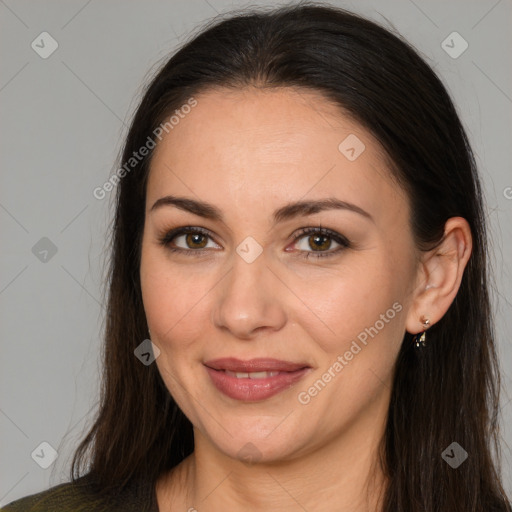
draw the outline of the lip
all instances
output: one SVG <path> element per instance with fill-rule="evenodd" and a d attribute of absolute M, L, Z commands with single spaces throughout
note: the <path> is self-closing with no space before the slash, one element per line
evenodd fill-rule
<path fill-rule="evenodd" d="M 273 359 L 262 358 L 243 361 L 233 358 L 223 358 L 203 363 L 213 383 L 218 390 L 232 399 L 249 402 L 261 401 L 271 397 L 291 387 L 313 369 L 304 363 L 295 363 Z M 278 371 L 277 375 L 260 379 L 240 378 L 227 374 L 225 370 L 248 373 L 266 371 Z"/>
<path fill-rule="evenodd" d="M 298 363 L 270 358 L 256 358 L 245 361 L 232 357 L 228 357 L 207 361 L 204 364 L 208 367 L 217 370 L 227 370 L 237 372 L 248 372 L 269 371 L 292 372 L 309 366 L 306 362 Z"/>

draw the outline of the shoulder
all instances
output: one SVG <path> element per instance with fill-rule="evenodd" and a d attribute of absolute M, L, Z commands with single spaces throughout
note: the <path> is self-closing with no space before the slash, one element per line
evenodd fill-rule
<path fill-rule="evenodd" d="M 90 496 L 88 496 L 86 482 L 83 477 L 75 482 L 70 482 L 57 485 L 43 491 L 20 498 L 6 505 L 0 509 L 0 512 L 26 512 L 61 511 L 63 512 L 79 510 L 83 505 L 85 501 L 90 501 Z"/>
<path fill-rule="evenodd" d="M 149 487 L 144 488 L 144 495 L 133 493 L 133 489 L 129 490 L 121 496 L 109 497 L 100 496 L 94 493 L 85 475 L 73 482 L 69 482 L 57 485 L 43 491 L 23 497 L 9 503 L 0 509 L 0 512 L 88 512 L 92 510 L 96 512 L 128 512 L 132 511 L 137 512 L 158 512 L 151 498 L 151 491 Z"/>

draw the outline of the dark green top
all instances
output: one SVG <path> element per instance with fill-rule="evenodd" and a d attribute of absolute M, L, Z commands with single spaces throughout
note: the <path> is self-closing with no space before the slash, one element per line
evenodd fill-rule
<path fill-rule="evenodd" d="M 159 512 L 157 502 L 156 493 L 154 487 L 146 482 L 140 482 L 136 484 L 132 484 L 119 494 L 110 498 L 100 497 L 93 492 L 87 481 L 87 474 L 78 479 L 76 483 L 69 482 L 57 485 L 41 492 L 23 497 L 12 502 L 1 508 L 0 512 Z"/>

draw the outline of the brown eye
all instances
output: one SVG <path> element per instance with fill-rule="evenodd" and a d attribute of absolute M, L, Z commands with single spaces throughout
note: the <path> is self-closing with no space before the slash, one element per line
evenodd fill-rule
<path fill-rule="evenodd" d="M 179 252 L 197 255 L 206 252 L 202 250 L 213 248 L 207 246 L 210 240 L 214 244 L 214 248 L 218 248 L 219 246 L 213 242 L 211 235 L 207 231 L 197 227 L 184 227 L 174 229 L 167 233 L 162 237 L 160 239 L 160 243 L 169 250 L 173 252 Z"/>
<path fill-rule="evenodd" d="M 307 258 L 311 255 L 315 257 L 328 257 L 339 253 L 350 246 L 350 242 L 343 236 L 333 231 L 320 227 L 318 228 L 307 228 L 301 231 L 295 239 L 295 243 L 304 257 Z M 333 243 L 338 245 L 331 250 Z"/>
<path fill-rule="evenodd" d="M 319 250 L 320 251 L 329 249 L 331 245 L 331 241 L 329 237 L 324 235 L 320 235 L 314 234 L 316 235 L 310 235 L 308 238 L 309 247 L 315 251 Z"/>
<path fill-rule="evenodd" d="M 189 248 L 203 248 L 206 246 L 207 242 L 207 238 L 205 235 L 198 233 L 190 233 L 186 235 L 184 235 L 186 244 Z"/>

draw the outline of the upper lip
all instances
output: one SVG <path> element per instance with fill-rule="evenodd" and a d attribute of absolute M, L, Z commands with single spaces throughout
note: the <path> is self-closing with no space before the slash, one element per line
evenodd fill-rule
<path fill-rule="evenodd" d="M 245 361 L 235 358 L 229 357 L 227 358 L 222 358 L 206 361 L 204 364 L 209 367 L 218 370 L 227 370 L 235 372 L 248 372 L 246 373 L 264 371 L 284 371 L 289 372 L 299 370 L 310 366 L 306 363 L 297 363 L 269 358 L 257 358 Z"/>

